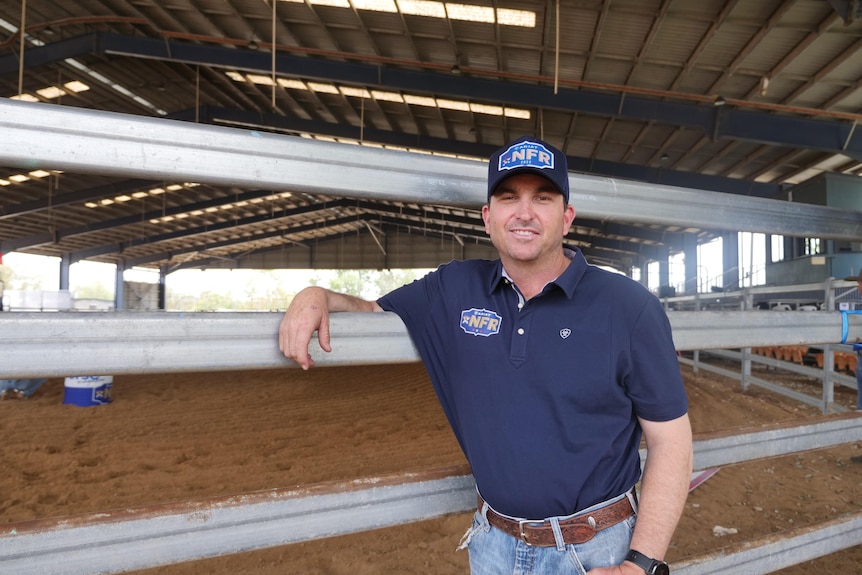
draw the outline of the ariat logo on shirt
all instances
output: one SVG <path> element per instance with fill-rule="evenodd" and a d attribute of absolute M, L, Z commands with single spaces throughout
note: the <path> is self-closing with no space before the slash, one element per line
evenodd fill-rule
<path fill-rule="evenodd" d="M 502 317 L 493 311 L 481 309 L 472 308 L 461 312 L 460 327 L 467 333 L 479 336 L 487 337 L 499 333 Z"/>

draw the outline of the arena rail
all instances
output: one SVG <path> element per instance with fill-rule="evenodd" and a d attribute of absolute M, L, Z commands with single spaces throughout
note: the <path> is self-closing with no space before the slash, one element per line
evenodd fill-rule
<path fill-rule="evenodd" d="M 285 135 L 46 104 L 0 99 L 0 165 L 124 177 L 181 180 L 208 184 L 273 189 L 314 194 L 478 207 L 486 201 L 486 162 L 313 140 Z M 670 223 L 716 230 L 766 232 L 790 236 L 856 240 L 862 235 L 862 214 L 853 211 L 813 205 L 570 173 L 571 198 L 581 216 L 616 221 L 665 224 Z"/>
<path fill-rule="evenodd" d="M 297 365 L 283 357 L 278 350 L 277 335 L 282 314 L 274 312 L 199 313 L 148 312 L 81 313 L 73 312 L 51 313 L 0 313 L 0 361 L 5 377 L 59 377 L 100 374 L 159 373 L 293 367 Z M 767 312 L 701 311 L 668 313 L 677 350 L 692 350 L 777 345 L 820 344 L 840 341 L 842 330 L 841 312 Z M 309 351 L 318 366 L 399 363 L 413 362 L 419 359 L 401 319 L 391 313 L 360 314 L 342 313 L 331 315 L 332 353 L 324 353 L 313 340 Z M 848 338 L 862 338 L 862 315 L 848 318 Z"/>
<path fill-rule="evenodd" d="M 832 366 L 827 364 L 817 369 L 792 363 L 792 362 L 759 356 L 746 352 L 721 349 L 708 350 L 707 357 L 702 352 L 691 359 L 683 357 L 679 358 L 680 363 L 691 366 L 695 372 L 699 370 L 709 371 L 740 382 L 743 389 L 747 389 L 752 384 L 802 403 L 820 408 L 824 413 L 848 411 L 845 407 L 838 405 L 834 402 L 834 385 L 837 383 L 858 391 L 855 378 L 834 372 Z M 751 368 L 746 368 L 746 364 L 758 364 L 805 376 L 815 380 L 821 380 L 821 398 L 797 391 L 781 384 L 751 375 Z M 739 368 L 735 371 L 709 363 L 710 356 L 733 361 Z M 832 344 L 821 344 L 826 348 L 838 347 Z"/>
<path fill-rule="evenodd" d="M 467 511 L 475 507 L 475 484 L 466 464 L 414 473 L 269 490 L 224 497 L 0 525 L 0 572 L 21 575 L 61 572 L 67 575 L 85 575 L 129 571 L 247 551 L 407 523 Z M 674 572 L 688 575 L 731 572 L 763 573 L 862 543 L 862 513 L 845 515 L 827 522 L 745 543 L 736 549 L 710 553 L 673 564 Z M 695 439 L 695 469 L 699 470 L 862 440 L 862 428 L 854 414 L 772 425 L 738 433 L 699 434 Z M 781 549 L 780 558 L 772 554 Z"/>

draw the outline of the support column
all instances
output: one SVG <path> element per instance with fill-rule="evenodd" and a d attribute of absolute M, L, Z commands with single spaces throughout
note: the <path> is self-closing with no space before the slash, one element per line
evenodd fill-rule
<path fill-rule="evenodd" d="M 69 290 L 70 281 L 71 254 L 65 253 L 61 256 L 60 263 L 59 284 L 58 289 L 63 290 Z"/>
<path fill-rule="evenodd" d="M 123 279 L 125 268 L 125 262 L 118 262 L 116 266 L 115 283 L 115 310 L 120 310 L 124 309 L 124 288 Z"/>
<path fill-rule="evenodd" d="M 658 293 L 659 297 L 669 297 L 673 295 L 672 290 L 674 289 L 670 286 L 669 273 L 669 248 L 666 245 L 658 250 L 661 255 L 658 261 L 659 265 L 659 280 Z"/>
<path fill-rule="evenodd" d="M 158 289 L 158 309 L 162 310 L 166 310 L 166 284 L 167 266 L 161 266 L 159 270 Z"/>
<path fill-rule="evenodd" d="M 727 232 L 722 235 L 722 253 L 723 269 L 722 280 L 724 289 L 732 291 L 739 289 L 739 239 L 738 232 Z"/>
<path fill-rule="evenodd" d="M 683 237 L 684 263 L 684 275 L 685 279 L 684 290 L 684 295 L 696 294 L 699 290 L 697 278 L 698 265 L 697 250 L 697 235 L 692 233 L 685 233 Z"/>
<path fill-rule="evenodd" d="M 648 258 L 643 258 L 640 262 L 641 277 L 640 282 L 643 286 L 649 289 L 649 263 L 650 263 Z"/>

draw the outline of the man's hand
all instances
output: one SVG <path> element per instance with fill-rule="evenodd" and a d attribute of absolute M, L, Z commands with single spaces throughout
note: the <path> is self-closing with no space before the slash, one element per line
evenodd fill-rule
<path fill-rule="evenodd" d="M 296 295 L 282 319 L 279 330 L 279 349 L 287 358 L 297 362 L 305 371 L 315 365 L 308 351 L 312 336 L 317 330 L 319 346 L 327 353 L 332 351 L 330 343 L 330 327 L 329 316 L 330 312 L 380 312 L 384 310 L 375 302 L 367 301 L 351 296 L 313 286 L 304 289 Z"/>
<path fill-rule="evenodd" d="M 318 287 L 308 287 L 297 294 L 294 298 L 282 319 L 279 330 L 279 349 L 288 358 L 299 364 L 306 371 L 315 364 L 308 351 L 313 332 L 318 331 L 318 343 L 324 351 L 331 352 L 330 339 L 329 313 L 326 290 Z"/>
<path fill-rule="evenodd" d="M 586 575 L 644 575 L 644 571 L 636 565 L 625 560 L 621 565 L 591 569 Z"/>

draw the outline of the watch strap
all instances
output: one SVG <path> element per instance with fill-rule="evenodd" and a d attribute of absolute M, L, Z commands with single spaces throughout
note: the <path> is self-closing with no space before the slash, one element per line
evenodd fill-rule
<path fill-rule="evenodd" d="M 662 561 L 651 558 L 635 550 L 630 549 L 625 559 L 641 568 L 648 575 L 655 575 L 659 566 L 665 567 L 667 564 Z M 667 572 L 664 568 L 662 572 Z"/>

